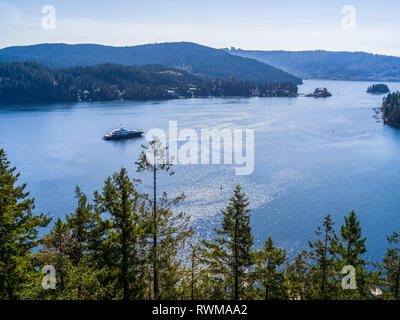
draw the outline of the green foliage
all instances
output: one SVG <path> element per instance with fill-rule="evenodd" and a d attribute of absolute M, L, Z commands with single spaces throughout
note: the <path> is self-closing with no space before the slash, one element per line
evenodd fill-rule
<path fill-rule="evenodd" d="M 209 280 L 207 276 L 201 263 L 201 258 L 200 256 L 201 250 L 200 246 L 196 244 L 197 245 L 191 245 L 190 255 L 188 264 L 184 265 L 184 272 L 182 285 L 183 297 L 188 300 L 196 300 L 207 299 L 211 291 L 213 284 Z"/>
<path fill-rule="evenodd" d="M 36 279 L 31 282 L 24 294 L 25 298 L 30 299 L 94 299 L 103 297 L 101 293 L 103 289 L 99 280 L 99 275 L 103 272 L 95 262 L 93 252 L 92 236 L 96 227 L 96 223 L 99 217 L 91 204 L 88 203 L 86 195 L 82 193 L 79 187 L 76 187 L 75 195 L 78 200 L 78 205 L 74 213 L 66 217 L 67 222 L 65 224 L 60 218 L 56 221 L 51 231 L 42 238 L 40 242 L 40 250 L 34 254 L 34 258 L 37 268 L 40 269 L 46 265 L 50 265 L 54 267 L 56 271 L 56 289 L 44 290 L 41 285 L 41 281 Z"/>
<path fill-rule="evenodd" d="M 269 236 L 261 249 L 253 251 L 253 237 L 251 232 L 249 202 L 239 185 L 235 189 L 227 208 L 221 211 L 222 217 L 221 228 L 216 230 L 216 238 L 212 241 L 203 241 L 199 244 L 193 244 L 190 251 L 186 250 L 187 240 L 193 235 L 188 216 L 176 209 L 184 197 L 183 193 L 172 199 L 164 192 L 157 196 L 157 175 L 163 172 L 173 174 L 171 164 L 165 160 L 166 149 L 157 139 L 144 149 L 137 162 L 137 172 L 151 171 L 154 181 L 154 197 L 138 192 L 140 180 L 130 179 L 125 168 L 107 178 L 101 192 L 95 191 L 92 203 L 78 186 L 75 191 L 77 206 L 74 212 L 66 216 L 66 220 L 57 219 L 49 232 L 38 240 L 38 228 L 47 226 L 50 221 L 45 214 L 33 215 L 34 201 L 25 190 L 26 185 L 17 185 L 19 176 L 6 158 L 4 151 L 0 151 L 0 299 L 119 299 L 233 299 L 289 299 L 293 300 L 324 299 L 400 299 L 400 233 L 395 232 L 388 238 L 390 246 L 381 264 L 374 264 L 380 272 L 367 272 L 366 267 L 369 262 L 362 257 L 366 252 L 366 239 L 362 237 L 362 229 L 357 216 L 353 211 L 346 216 L 338 237 L 333 227 L 334 223 L 328 215 L 316 232 L 317 239 L 309 244 L 309 250 L 301 252 L 291 261 L 286 261 L 286 252 L 275 245 Z M 341 269 L 349 264 L 355 268 L 357 288 L 344 290 L 341 286 L 342 278 Z M 45 289 L 41 286 L 46 277 L 41 273 L 43 266 L 52 266 L 56 270 L 56 288 Z"/>
<path fill-rule="evenodd" d="M 14 62 L 10 63 L 0 63 L 0 103 L 39 102 L 68 102 L 91 101 L 130 100 L 187 98 L 198 97 L 219 96 L 297 96 L 297 85 L 289 82 L 273 82 L 256 85 L 250 82 L 240 81 L 233 78 L 222 80 L 211 80 L 202 78 L 181 70 L 156 65 L 136 66 L 129 66 L 106 64 L 94 66 L 68 68 L 60 69 L 51 69 L 33 62 Z"/>
<path fill-rule="evenodd" d="M 354 267 L 356 272 L 356 280 L 357 290 L 344 290 L 341 294 L 341 299 L 360 299 L 367 298 L 370 294 L 370 286 L 369 281 L 373 275 L 368 273 L 365 268 L 368 262 L 363 259 L 363 254 L 366 253 L 366 238 L 361 238 L 361 227 L 358 219 L 354 211 L 351 211 L 347 217 L 344 217 L 346 223 L 340 227 L 340 240 L 337 245 L 337 249 L 338 263 L 337 269 L 340 270 L 346 265 L 350 265 Z"/>
<path fill-rule="evenodd" d="M 395 232 L 387 238 L 389 243 L 395 247 L 388 248 L 385 256 L 383 259 L 382 263 L 377 265 L 385 276 L 382 281 L 384 290 L 384 297 L 388 299 L 393 299 L 400 300 L 400 242 L 400 232 Z"/>
<path fill-rule="evenodd" d="M 367 88 L 367 93 L 382 94 L 390 92 L 389 87 L 385 84 L 373 84 Z"/>
<path fill-rule="evenodd" d="M 361 238 L 361 229 L 359 221 L 354 211 L 351 211 L 347 217 L 344 217 L 346 223 L 340 227 L 341 240 L 343 241 L 338 244 L 338 250 L 341 260 L 344 265 L 351 265 L 355 267 L 360 266 L 365 266 L 366 262 L 362 259 L 361 255 L 366 252 L 366 238 Z"/>
<path fill-rule="evenodd" d="M 280 249 L 275 247 L 271 237 L 270 236 L 264 244 L 263 248 L 255 252 L 255 267 L 252 276 L 255 281 L 256 292 L 256 297 L 260 299 L 271 300 L 286 299 L 288 296 L 288 290 L 285 281 L 284 271 L 281 267 L 286 260 L 285 256 L 286 256 L 285 250 Z"/>
<path fill-rule="evenodd" d="M 209 267 L 211 273 L 215 274 L 217 278 L 221 279 L 220 283 L 227 289 L 227 295 L 234 300 L 242 299 L 246 296 L 248 277 L 248 268 L 252 266 L 253 262 L 252 250 L 253 242 L 253 236 L 251 235 L 249 201 L 242 192 L 240 186 L 237 185 L 226 209 L 221 211 L 223 217 L 221 229 L 216 229 L 217 237 L 215 243 L 204 241 L 202 243 L 204 247 L 203 251 L 204 261 Z"/>
<path fill-rule="evenodd" d="M 36 215 L 33 214 L 34 204 L 34 199 L 29 197 L 29 192 L 25 191 L 27 184 L 17 185 L 20 174 L 15 172 L 16 168 L 11 167 L 4 150 L 0 148 L 0 299 L 16 299 L 20 297 L 20 293 L 24 284 L 36 275 L 30 251 L 38 245 L 38 228 L 47 226 L 51 219 L 44 214 Z"/>
<path fill-rule="evenodd" d="M 390 93 L 383 99 L 382 108 L 381 106 L 382 113 L 382 117 L 384 121 L 384 123 L 386 123 L 393 126 L 400 127 L 400 91 L 395 91 L 397 92 Z"/>
<path fill-rule="evenodd" d="M 338 288 L 337 273 L 337 267 L 335 263 L 335 258 L 337 237 L 333 228 L 334 223 L 329 215 L 324 218 L 324 221 L 322 227 L 318 227 L 316 232 L 317 240 L 313 242 L 309 242 L 310 251 L 308 251 L 306 256 L 309 263 L 308 285 L 306 288 L 306 297 L 313 299 L 325 299 L 323 300 L 334 299 L 337 297 Z"/>
<path fill-rule="evenodd" d="M 286 282 L 288 298 L 291 300 L 304 300 L 306 297 L 306 291 L 310 284 L 310 279 L 308 271 L 309 266 L 306 261 L 307 257 L 307 252 L 302 250 L 294 259 L 294 261 L 286 266 Z"/>
<path fill-rule="evenodd" d="M 95 192 L 95 202 L 101 213 L 107 217 L 103 222 L 104 229 L 101 241 L 100 253 L 102 256 L 102 266 L 108 269 L 113 278 L 109 281 L 117 287 L 114 290 L 121 293 L 124 300 L 133 299 L 143 299 L 145 294 L 145 261 L 146 257 L 143 251 L 143 243 L 148 227 L 147 222 L 143 220 L 143 214 L 145 206 L 144 197 L 136 191 L 135 184 L 129 179 L 126 169 L 122 168 L 119 172 L 115 173 L 112 177 L 107 178 L 104 185 L 102 194 Z"/>
<path fill-rule="evenodd" d="M 146 219 L 149 223 L 150 227 L 147 248 L 149 264 L 149 272 L 152 268 L 152 275 L 148 280 L 153 282 L 153 292 L 148 294 L 156 299 L 175 299 L 178 295 L 178 284 L 180 281 L 179 271 L 181 264 L 181 260 L 177 257 L 178 251 L 183 249 L 187 239 L 193 235 L 193 231 L 189 225 L 189 217 L 182 212 L 173 211 L 173 207 L 179 204 L 186 197 L 183 193 L 170 200 L 166 192 L 163 192 L 159 198 L 157 195 L 157 175 L 163 172 L 173 176 L 172 164 L 167 161 L 166 156 L 167 147 L 166 149 L 159 140 L 155 139 L 150 142 L 148 146 L 142 145 L 143 150 L 136 163 L 138 172 L 150 171 L 153 175 L 153 196 L 152 200 L 146 193 Z M 152 155 L 152 159 L 148 159 L 148 155 Z"/>
<path fill-rule="evenodd" d="M 74 245 L 73 249 L 71 253 L 71 259 L 75 265 L 79 264 L 84 255 L 90 253 L 90 242 L 93 230 L 96 228 L 96 219 L 97 217 L 92 204 L 88 203 L 87 197 L 81 190 L 78 186 L 76 186 L 75 193 L 75 197 L 78 201 L 78 205 L 74 213 L 66 216 L 66 221 L 69 228 L 71 232 L 71 237 L 74 241 Z"/>

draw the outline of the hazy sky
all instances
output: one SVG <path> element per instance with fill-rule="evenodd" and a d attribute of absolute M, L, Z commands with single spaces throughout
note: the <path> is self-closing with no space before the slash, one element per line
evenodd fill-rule
<path fill-rule="evenodd" d="M 115 0 L 111 1 L 91 0 L 78 1 L 70 0 L 20 0 L 4 1 L 0 0 L 0 47 L 41 43 L 95 43 L 120 46 L 159 42 L 182 41 L 190 41 L 218 48 L 235 46 L 245 49 L 286 50 L 299 50 L 320 49 L 340 51 L 363 51 L 400 56 L 400 0 L 359 0 L 353 1 L 315 0 L 261 0 L 184 0 Z M 56 30 L 42 28 L 42 19 L 45 15 L 40 12 L 45 5 L 52 5 L 56 11 Z M 342 13 L 342 8 L 348 4 L 355 8 L 355 20 L 349 11 Z"/>

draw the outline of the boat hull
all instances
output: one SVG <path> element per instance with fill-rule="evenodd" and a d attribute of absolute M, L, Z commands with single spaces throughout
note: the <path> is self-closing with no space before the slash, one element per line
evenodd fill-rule
<path fill-rule="evenodd" d="M 123 140 L 135 137 L 139 137 L 142 136 L 143 132 L 139 131 L 138 132 L 134 132 L 122 135 L 115 135 L 107 136 L 107 135 L 102 138 L 105 140 Z"/>

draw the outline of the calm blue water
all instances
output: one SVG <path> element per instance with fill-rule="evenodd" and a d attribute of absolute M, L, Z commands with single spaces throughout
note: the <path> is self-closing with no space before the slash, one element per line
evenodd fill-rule
<path fill-rule="evenodd" d="M 0 147 L 5 148 L 9 158 L 21 173 L 21 180 L 27 182 L 32 195 L 36 198 L 37 211 L 50 212 L 53 217 L 63 217 L 75 208 L 74 189 L 77 183 L 87 194 L 101 188 L 105 177 L 125 165 L 132 176 L 136 176 L 134 164 L 145 138 L 118 142 L 101 140 L 102 135 L 122 123 L 130 128 L 142 128 L 147 131 L 153 128 L 168 129 L 169 120 L 178 120 L 178 128 L 210 128 L 255 128 L 255 171 L 249 176 L 236 176 L 232 165 L 179 165 L 175 167 L 176 174 L 168 179 L 161 177 L 160 188 L 174 194 L 184 191 L 187 197 L 183 207 L 192 217 L 193 224 L 201 237 L 209 237 L 213 226 L 219 225 L 220 217 L 217 211 L 225 205 L 235 184 L 240 183 L 251 200 L 253 211 L 252 224 L 256 242 L 259 246 L 270 234 L 279 246 L 286 248 L 291 256 L 298 250 L 304 248 L 325 215 L 332 214 L 337 226 L 343 222 L 343 216 L 354 209 L 360 217 L 367 243 L 370 258 L 375 260 L 383 256 L 386 246 L 386 235 L 396 230 L 400 224 L 400 131 L 376 122 L 372 108 L 380 106 L 382 97 L 365 94 L 369 82 L 320 81 L 312 80 L 299 87 L 301 92 L 308 93 L 318 86 L 326 86 L 334 96 L 328 99 L 300 98 L 195 99 L 158 102 L 126 102 L 6 106 L 0 107 Z M 151 193 L 149 176 L 144 175 L 144 189 Z M 400 83 L 389 83 L 391 90 L 400 89 Z"/>

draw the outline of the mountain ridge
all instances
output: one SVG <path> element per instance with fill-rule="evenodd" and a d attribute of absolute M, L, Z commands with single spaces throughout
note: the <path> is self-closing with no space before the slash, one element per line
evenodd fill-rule
<path fill-rule="evenodd" d="M 216 49 L 190 42 L 170 42 L 166 43 L 148 44 L 143 45 L 120 47 L 108 46 L 97 44 L 39 44 L 27 46 L 18 46 L 8 47 L 0 50 L 0 62 L 23 61 L 34 61 L 50 67 L 68 67 L 96 65 L 106 63 L 115 63 L 129 65 L 159 64 L 175 68 L 179 68 L 192 73 L 212 79 L 236 78 L 241 81 L 264 82 L 290 82 L 301 85 L 301 79 L 277 68 L 251 58 L 239 57 L 228 53 L 221 49 Z"/>
<path fill-rule="evenodd" d="M 229 49 L 223 49 L 231 54 L 255 59 L 272 65 L 304 79 L 347 80 L 374 81 L 400 81 L 400 57 L 386 55 L 376 54 L 360 51 L 351 52 L 347 51 L 310 50 L 302 51 L 268 50 L 245 50 L 233 48 Z"/>

